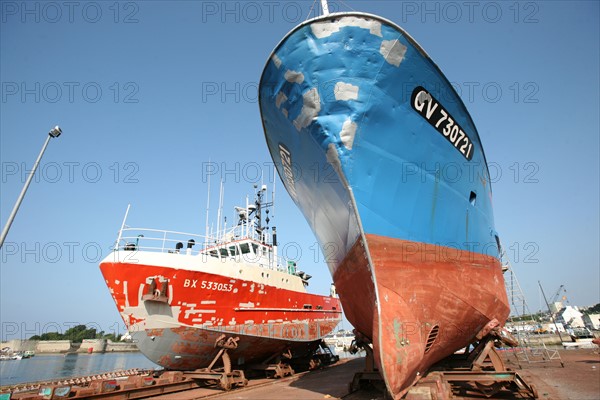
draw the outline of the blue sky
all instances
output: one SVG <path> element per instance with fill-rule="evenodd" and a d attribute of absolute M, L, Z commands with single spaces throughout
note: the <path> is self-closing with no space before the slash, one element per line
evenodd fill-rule
<path fill-rule="evenodd" d="M 264 182 L 272 181 L 273 169 L 263 135 L 255 91 L 265 60 L 281 38 L 309 15 L 313 1 L 223 2 L 219 1 L 71 2 L 2 1 L 0 28 L 0 160 L 2 165 L 0 223 L 4 224 L 50 128 L 59 123 L 64 133 L 60 138 L 52 140 L 0 254 L 0 314 L 2 338 L 22 338 L 87 322 L 109 332 L 123 325 L 98 269 L 98 261 L 109 253 L 128 203 L 132 203 L 129 225 L 204 233 L 208 170 L 213 171 L 212 204 L 216 204 L 217 183 L 221 176 L 225 181 L 226 215 L 233 216 L 232 207 L 239 203 L 257 181 L 257 166 L 264 166 Z M 600 301 L 599 250 L 599 3 L 595 1 L 497 2 L 345 1 L 354 10 L 376 13 L 397 23 L 420 43 L 459 91 L 478 128 L 486 152 L 493 181 L 495 222 L 532 310 L 540 309 L 538 279 L 550 296 L 563 283 L 571 305 L 591 305 Z M 278 180 L 277 207 L 272 224 L 277 226 L 280 240 L 294 257 L 296 248 L 303 249 L 297 262 L 312 276 L 312 291 L 327 294 L 331 279 L 309 228 Z M 340 2 L 331 2 L 332 11 L 349 9 Z"/>

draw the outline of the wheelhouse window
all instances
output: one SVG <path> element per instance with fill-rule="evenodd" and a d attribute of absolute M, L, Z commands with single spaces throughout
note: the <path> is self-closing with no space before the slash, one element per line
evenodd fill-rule
<path fill-rule="evenodd" d="M 250 253 L 250 247 L 248 243 L 241 243 L 240 245 L 240 249 L 242 254 L 246 254 Z"/>

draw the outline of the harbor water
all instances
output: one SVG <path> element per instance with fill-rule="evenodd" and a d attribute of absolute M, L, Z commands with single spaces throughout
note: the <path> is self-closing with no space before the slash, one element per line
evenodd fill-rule
<path fill-rule="evenodd" d="M 15 360 L 8 360 L 0 362 L 0 386 L 5 386 L 28 382 L 55 380 L 79 376 L 93 375 L 118 370 L 123 370 L 135 368 L 144 369 L 155 369 L 160 368 L 139 352 L 131 353 L 122 353 L 87 354 L 51 355 L 37 355 L 29 359 Z"/>

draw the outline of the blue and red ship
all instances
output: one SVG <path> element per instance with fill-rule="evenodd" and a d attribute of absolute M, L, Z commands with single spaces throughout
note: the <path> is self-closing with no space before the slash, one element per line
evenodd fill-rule
<path fill-rule="evenodd" d="M 287 190 L 303 213 L 321 245 L 347 317 L 359 333 L 372 343 L 375 361 L 389 391 L 398 398 L 433 364 L 472 342 L 496 327 L 501 327 L 509 313 L 500 258 L 500 241 L 494 226 L 490 178 L 479 134 L 467 109 L 442 72 L 419 45 L 397 25 L 378 16 L 361 13 L 336 13 L 309 20 L 289 32 L 273 51 L 262 73 L 259 90 L 259 103 L 267 144 Z"/>

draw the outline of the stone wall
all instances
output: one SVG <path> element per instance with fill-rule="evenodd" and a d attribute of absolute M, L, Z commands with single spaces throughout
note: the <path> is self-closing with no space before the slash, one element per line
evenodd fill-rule
<path fill-rule="evenodd" d="M 106 349 L 107 343 L 107 339 L 84 339 L 79 347 L 78 352 L 93 353 L 91 352 L 98 353 L 103 353 Z"/>
<path fill-rule="evenodd" d="M 0 344 L 0 348 L 9 347 L 13 352 L 22 351 L 36 351 L 37 341 L 9 340 L 11 341 L 4 341 Z"/>
<path fill-rule="evenodd" d="M 113 342 L 109 340 L 106 347 L 106 352 L 135 352 L 139 351 L 136 344 L 135 343 L 121 342 Z"/>
<path fill-rule="evenodd" d="M 1 342 L 0 348 L 8 347 L 14 352 L 33 351 L 38 354 L 49 353 L 63 353 L 72 352 L 87 353 L 91 351 L 92 353 L 115 352 L 132 352 L 139 351 L 137 347 L 134 343 L 118 342 L 114 342 L 104 339 L 86 339 L 81 343 L 73 343 L 68 340 L 46 341 L 16 340 Z"/>
<path fill-rule="evenodd" d="M 73 350 L 73 346 L 70 340 L 57 340 L 55 341 L 33 341 L 36 343 L 35 352 L 38 353 L 65 353 Z"/>

